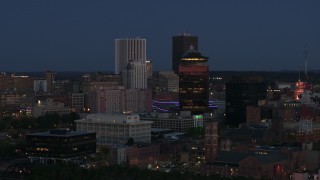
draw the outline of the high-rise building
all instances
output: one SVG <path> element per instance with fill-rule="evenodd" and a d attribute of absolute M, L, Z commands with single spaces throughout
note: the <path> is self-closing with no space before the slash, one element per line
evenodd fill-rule
<path fill-rule="evenodd" d="M 147 78 L 151 77 L 153 73 L 153 64 L 151 59 L 147 59 L 146 62 L 146 74 Z"/>
<path fill-rule="evenodd" d="M 128 89 L 146 89 L 147 85 L 146 81 L 147 77 L 146 70 L 146 39 L 134 38 L 130 39 L 115 39 L 115 74 L 119 74 L 121 73 L 123 81 L 123 85 Z"/>
<path fill-rule="evenodd" d="M 231 126 L 239 126 L 239 124 L 246 122 L 246 107 L 250 105 L 257 106 L 260 100 L 265 100 L 267 97 L 267 85 L 265 82 L 257 80 L 241 79 L 234 77 L 232 80 L 226 83 L 226 96 L 225 100 L 226 108 L 226 123 Z"/>
<path fill-rule="evenodd" d="M 188 51 L 190 46 L 192 45 L 196 51 L 197 49 L 198 51 L 198 37 L 196 36 L 192 36 L 188 33 L 182 33 L 177 36 L 173 36 L 172 41 L 172 71 L 175 71 L 173 72 L 178 73 L 179 65 L 180 60 L 183 55 Z"/>
<path fill-rule="evenodd" d="M 45 73 L 45 78 L 47 81 L 47 93 L 49 94 L 53 94 L 53 92 L 54 86 L 53 88 L 54 78 L 55 76 L 53 72 L 48 71 L 48 72 Z"/>
<path fill-rule="evenodd" d="M 179 71 L 179 104 L 180 110 L 190 111 L 194 114 L 202 114 L 209 111 L 209 107 L 208 81 L 208 72 L 209 68 L 206 64 L 208 57 L 202 56 L 200 52 L 196 51 L 191 45 L 190 48 L 180 60 Z"/>

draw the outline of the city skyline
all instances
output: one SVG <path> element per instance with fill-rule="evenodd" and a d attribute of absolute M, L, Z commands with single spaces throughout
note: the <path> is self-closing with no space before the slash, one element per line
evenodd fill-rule
<path fill-rule="evenodd" d="M 291 70 L 302 71 L 304 67 L 304 45 L 308 44 L 309 69 L 320 69 L 320 23 L 317 19 L 320 15 L 318 9 L 320 1 L 312 1 L 286 0 L 281 2 L 275 1 L 253 1 L 239 2 L 232 0 L 220 2 L 216 1 L 174 1 L 150 2 L 146 1 L 134 2 L 127 1 L 115 2 L 59 1 L 53 2 L 19 1 L 0 1 L 0 22 L 2 26 L 0 37 L 0 49 L 1 71 L 44 71 L 48 70 L 57 71 L 114 71 L 114 40 L 120 38 L 132 38 L 139 37 L 147 40 L 147 57 L 153 61 L 155 70 L 171 70 L 171 59 L 172 37 L 185 32 L 199 37 L 199 51 L 209 57 L 208 65 L 212 71 L 236 70 L 257 70 L 261 71 L 280 70 Z"/>

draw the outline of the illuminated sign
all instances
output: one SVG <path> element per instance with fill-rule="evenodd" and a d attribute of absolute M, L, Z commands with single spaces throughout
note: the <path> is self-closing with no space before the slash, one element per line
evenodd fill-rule
<path fill-rule="evenodd" d="M 197 119 L 202 119 L 203 117 L 203 115 L 194 115 L 194 118 Z"/>

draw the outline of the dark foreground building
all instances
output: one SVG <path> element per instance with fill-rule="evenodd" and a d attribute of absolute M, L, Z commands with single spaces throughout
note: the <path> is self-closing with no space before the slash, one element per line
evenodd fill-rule
<path fill-rule="evenodd" d="M 203 169 L 203 174 L 206 175 L 215 174 L 224 177 L 238 177 L 238 176 L 255 179 L 288 179 L 288 170 L 291 169 L 290 164 L 290 160 L 279 152 L 263 153 L 256 153 L 236 152 L 232 152 L 222 151 L 217 153 L 218 155 L 214 162 L 206 163 Z"/>
<path fill-rule="evenodd" d="M 89 133 L 77 131 L 72 131 L 65 129 L 58 129 L 45 132 L 26 135 L 26 147 L 28 155 L 32 162 L 38 162 L 46 164 L 49 163 L 55 163 L 59 161 L 65 162 L 82 163 L 87 155 L 96 153 L 96 133 Z"/>
<path fill-rule="evenodd" d="M 226 94 L 225 100 L 226 108 L 226 123 L 231 126 L 236 127 L 241 124 L 246 122 L 246 107 L 250 105 L 254 106 L 258 106 L 260 100 L 266 100 L 267 96 L 267 83 L 261 80 L 251 79 L 242 79 L 239 77 L 234 77 L 233 80 L 226 83 L 226 90 L 225 94 Z"/>

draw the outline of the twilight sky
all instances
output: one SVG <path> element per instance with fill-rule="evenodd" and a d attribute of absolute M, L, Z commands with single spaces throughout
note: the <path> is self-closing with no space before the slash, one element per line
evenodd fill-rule
<path fill-rule="evenodd" d="M 199 48 L 202 54 L 209 57 L 210 70 L 294 70 L 303 70 L 304 62 L 304 45 L 308 43 L 310 69 L 320 69 L 320 0 L 164 0 L 160 1 L 144 0 L 6 0 L 0 0 L 0 71 L 43 71 L 47 70 L 58 71 L 114 71 L 114 39 L 139 37 L 147 39 L 147 56 L 153 60 L 155 70 L 171 70 L 171 56 L 172 36 L 184 32 L 188 32 L 199 37 Z"/>

